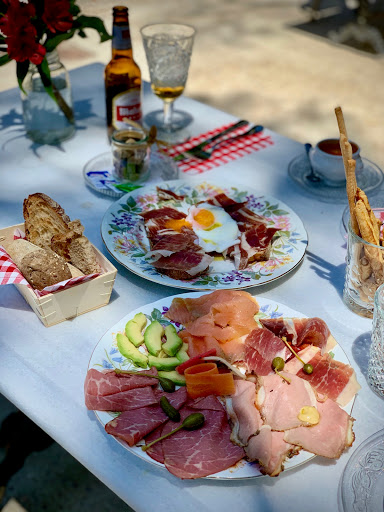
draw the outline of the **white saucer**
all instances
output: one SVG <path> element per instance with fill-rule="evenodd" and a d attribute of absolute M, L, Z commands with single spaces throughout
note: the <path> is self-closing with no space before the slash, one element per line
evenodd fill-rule
<path fill-rule="evenodd" d="M 102 194 L 117 198 L 122 196 L 128 192 L 147 184 L 157 181 L 165 181 L 178 179 L 179 175 L 179 170 L 177 164 L 169 157 L 152 148 L 150 157 L 149 172 L 149 178 L 145 183 L 141 183 L 125 190 L 120 190 L 114 186 L 120 183 L 112 176 L 113 165 L 112 152 L 110 151 L 100 154 L 88 161 L 83 168 L 83 174 L 86 184 L 94 190 Z"/>
<path fill-rule="evenodd" d="M 318 182 L 312 182 L 307 179 L 307 176 L 310 172 L 309 160 L 305 154 L 295 157 L 290 163 L 288 169 L 288 173 L 292 179 L 312 196 L 314 196 L 319 200 L 324 202 L 339 203 L 347 203 L 347 196 L 345 184 L 333 187 L 328 185 L 322 179 Z M 363 165 L 363 170 L 356 174 L 357 185 L 366 193 L 371 192 L 379 188 L 383 181 L 384 176 L 382 170 L 374 163 L 362 157 Z"/>

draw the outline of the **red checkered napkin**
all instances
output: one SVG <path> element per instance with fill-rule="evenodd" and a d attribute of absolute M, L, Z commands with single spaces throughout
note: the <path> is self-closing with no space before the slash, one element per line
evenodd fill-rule
<path fill-rule="evenodd" d="M 46 287 L 42 290 L 33 289 L 18 269 L 8 254 L 2 246 L 0 246 L 0 285 L 13 284 L 20 284 L 28 286 L 39 297 L 45 296 L 51 293 L 66 289 L 80 283 L 86 282 L 100 275 L 99 273 L 72 278 L 54 285 Z M 20 236 L 15 235 L 15 238 L 22 238 Z"/>
<path fill-rule="evenodd" d="M 193 158 L 188 158 L 176 163 L 181 171 L 192 175 L 202 173 L 224 164 L 228 163 L 253 152 L 261 150 L 274 144 L 271 135 L 265 135 L 262 131 L 254 134 L 245 136 L 238 140 L 226 144 L 222 143 L 213 153 L 209 160 L 204 161 Z M 232 123 L 212 130 L 191 139 L 187 142 L 165 150 L 170 157 L 174 157 L 180 154 L 229 127 Z M 246 127 L 240 127 L 226 136 L 231 138 L 250 129 Z"/>

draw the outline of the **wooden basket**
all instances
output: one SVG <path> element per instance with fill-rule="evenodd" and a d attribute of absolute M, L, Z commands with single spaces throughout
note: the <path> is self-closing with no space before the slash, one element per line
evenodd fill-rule
<path fill-rule="evenodd" d="M 110 262 L 98 249 L 93 246 L 96 252 L 97 260 L 104 272 L 99 276 L 87 282 L 81 283 L 64 290 L 49 294 L 38 298 L 31 288 L 25 285 L 15 284 L 18 290 L 28 303 L 44 325 L 48 327 L 88 312 L 108 304 L 115 280 L 117 270 Z M 14 240 L 14 233 L 17 228 L 24 231 L 24 224 L 19 224 L 5 228 L 0 229 L 0 244 L 7 250 L 7 244 Z"/>

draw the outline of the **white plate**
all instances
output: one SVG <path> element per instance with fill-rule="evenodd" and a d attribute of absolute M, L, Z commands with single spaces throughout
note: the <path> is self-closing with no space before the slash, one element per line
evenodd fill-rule
<path fill-rule="evenodd" d="M 188 293 L 168 297 L 141 307 L 129 313 L 105 333 L 95 348 L 90 360 L 88 369 L 94 368 L 99 370 L 116 368 L 125 369 L 131 368 L 129 364 L 125 364 L 126 360 L 119 353 L 115 339 L 116 333 L 123 332 L 127 321 L 131 319 L 136 313 L 141 312 L 152 317 L 153 319 L 157 319 L 166 312 L 175 297 L 181 298 L 186 297 L 196 298 L 202 295 L 201 293 Z M 222 480 L 227 480 L 253 478 L 263 476 L 260 472 L 256 463 L 252 463 L 242 460 L 236 466 L 207 477 Z M 263 318 L 289 317 L 306 318 L 304 315 L 280 303 L 264 298 L 255 296 L 260 306 L 259 317 Z M 315 457 L 312 453 L 303 450 L 298 454 L 284 463 L 285 470 L 294 468 Z M 131 447 L 123 441 L 115 438 L 122 446 L 135 455 L 146 461 L 161 467 L 165 466 L 152 459 L 137 446 Z M 336 346 L 332 351 L 336 360 L 349 364 L 347 356 L 340 346 Z M 94 411 L 103 426 L 115 416 L 111 413 L 101 411 Z M 349 415 L 353 405 L 353 400 L 344 408 Z"/>
<path fill-rule="evenodd" d="M 271 196 L 264 195 L 247 187 L 246 189 L 223 183 L 217 184 L 201 182 L 174 180 L 162 183 L 152 184 L 128 193 L 109 207 L 102 220 L 101 233 L 103 240 L 109 252 L 117 261 L 137 275 L 160 284 L 192 290 L 223 289 L 241 289 L 265 284 L 283 276 L 294 269 L 303 259 L 308 242 L 306 230 L 301 220 L 286 204 Z M 157 201 L 156 185 L 186 196 L 190 204 L 210 198 L 222 191 L 239 203 L 247 199 L 249 208 L 260 215 L 270 218 L 274 225 L 281 229 L 281 236 L 274 241 L 270 259 L 264 262 L 254 262 L 245 269 L 240 271 L 236 270 L 232 261 L 226 260 L 213 262 L 207 275 L 194 278 L 190 280 L 175 280 L 158 272 L 144 257 L 149 249 L 149 243 L 144 230 L 142 218 L 137 214 L 166 204 L 180 209 L 186 206 L 177 201 Z"/>

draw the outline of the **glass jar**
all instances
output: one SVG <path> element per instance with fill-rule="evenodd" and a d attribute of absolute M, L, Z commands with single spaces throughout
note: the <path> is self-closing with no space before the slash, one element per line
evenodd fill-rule
<path fill-rule="evenodd" d="M 56 102 L 46 91 L 43 84 L 38 69 L 31 63 L 27 74 L 23 82 L 23 86 L 25 93 L 21 90 L 24 123 L 26 131 L 26 135 L 35 142 L 42 144 L 57 144 L 71 137 L 75 130 L 75 125 L 73 113 L 73 104 L 70 84 L 68 72 L 61 62 L 57 51 L 54 50 L 46 55 L 51 76 L 54 93 L 58 101 Z"/>
<path fill-rule="evenodd" d="M 148 143 L 148 138 L 146 132 L 138 125 L 134 126 L 129 126 L 125 129 L 115 131 L 112 135 L 111 143 L 112 147 L 113 163 L 113 175 L 115 179 L 121 183 L 139 184 L 148 178 L 149 173 L 150 146 Z"/>
<path fill-rule="evenodd" d="M 374 297 L 374 306 L 373 323 L 369 358 L 368 369 L 368 382 L 372 389 L 380 396 L 384 397 L 384 285 L 381 285 L 377 290 Z"/>

